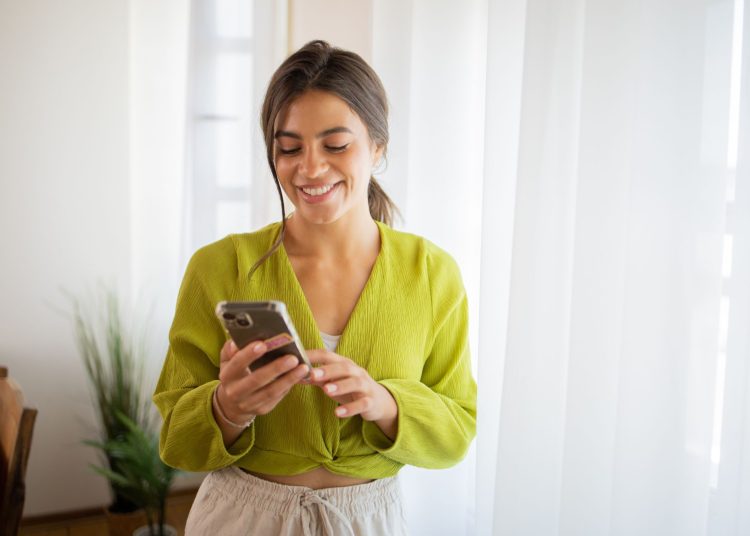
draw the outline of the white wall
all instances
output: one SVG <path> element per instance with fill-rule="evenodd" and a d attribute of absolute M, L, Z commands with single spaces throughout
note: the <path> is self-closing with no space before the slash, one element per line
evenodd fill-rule
<path fill-rule="evenodd" d="M 73 338 L 71 322 L 60 310 L 71 310 L 63 291 L 92 295 L 98 281 L 118 286 L 124 296 L 143 309 L 153 305 L 148 383 L 153 384 L 163 358 L 173 299 L 154 303 L 144 297 L 156 286 L 172 285 L 165 295 L 175 294 L 182 268 L 176 265 L 181 201 L 183 128 L 188 2 L 181 0 L 69 0 L 65 2 L 0 0 L 0 225 L 2 232 L 2 277 L 0 281 L 0 360 L 25 389 L 29 402 L 39 409 L 28 469 L 25 516 L 96 507 L 109 504 L 108 485 L 87 466 L 99 462 L 94 451 L 79 442 L 95 435 L 94 419 L 85 377 Z M 178 481 L 178 485 L 195 485 L 200 474 Z"/>
<path fill-rule="evenodd" d="M 39 409 L 27 476 L 27 516 L 108 503 L 106 483 L 86 467 L 96 459 L 79 441 L 91 434 L 92 414 L 82 368 L 74 344 L 69 320 L 53 309 L 69 307 L 61 290 L 78 292 L 98 279 L 127 284 L 130 273 L 129 252 L 130 247 L 128 169 L 128 6 L 126 0 L 70 0 L 63 2 L 29 0 L 0 2 L 0 226 L 2 230 L 2 277 L 0 281 L 0 359 L 25 389 L 29 401 Z"/>
<path fill-rule="evenodd" d="M 294 51 L 309 41 L 316 39 L 323 39 L 329 41 L 333 45 L 354 51 L 368 61 L 372 60 L 372 26 L 373 0 L 290 0 L 289 23 L 289 38 L 290 52 Z"/>
<path fill-rule="evenodd" d="M 189 2 L 182 0 L 130 0 L 129 49 L 129 140 L 131 202 L 130 211 L 132 244 L 130 257 L 135 307 L 153 308 L 152 315 L 157 328 L 153 336 L 161 338 L 159 350 L 166 350 L 167 341 L 163 336 L 174 311 L 174 300 L 162 299 L 156 302 L 147 296 L 175 296 L 183 273 L 182 230 L 183 200 L 185 185 L 185 124 L 187 81 Z M 156 365 L 161 366 L 161 358 Z"/>

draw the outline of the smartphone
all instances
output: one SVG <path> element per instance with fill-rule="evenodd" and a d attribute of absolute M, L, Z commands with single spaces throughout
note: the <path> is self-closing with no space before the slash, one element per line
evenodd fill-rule
<path fill-rule="evenodd" d="M 305 364 L 312 369 L 311 365 L 283 302 L 277 301 L 245 302 L 234 302 L 222 301 L 217 304 L 215 313 L 237 346 L 241 348 L 254 341 L 263 341 L 268 348 L 267 352 L 257 360 L 250 364 L 250 369 L 254 371 L 282 356 L 291 355 L 296 356 L 300 364 Z"/>

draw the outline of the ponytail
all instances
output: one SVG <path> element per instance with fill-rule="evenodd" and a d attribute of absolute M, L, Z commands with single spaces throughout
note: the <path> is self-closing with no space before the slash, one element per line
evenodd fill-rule
<path fill-rule="evenodd" d="M 395 204 L 382 188 L 375 178 L 371 177 L 368 188 L 368 201 L 370 213 L 372 218 L 382 222 L 389 226 L 393 226 L 395 216 L 402 220 L 400 212 Z"/>

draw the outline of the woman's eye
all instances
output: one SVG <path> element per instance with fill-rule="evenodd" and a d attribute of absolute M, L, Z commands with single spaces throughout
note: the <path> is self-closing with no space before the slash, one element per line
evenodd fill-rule
<path fill-rule="evenodd" d="M 280 154 L 285 155 L 292 155 L 297 153 L 301 149 L 297 148 L 286 149 L 279 147 L 278 150 Z"/>
<path fill-rule="evenodd" d="M 326 146 L 326 149 L 331 152 L 337 153 L 338 152 L 342 152 L 347 148 L 349 144 L 344 144 L 346 145 L 336 146 Z"/>

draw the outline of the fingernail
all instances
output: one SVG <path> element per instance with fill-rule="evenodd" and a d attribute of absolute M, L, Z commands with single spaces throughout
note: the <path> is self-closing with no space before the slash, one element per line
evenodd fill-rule
<path fill-rule="evenodd" d="M 265 346 L 264 343 L 260 342 L 257 342 L 253 347 L 253 351 L 257 353 L 265 350 Z"/>
<path fill-rule="evenodd" d="M 328 393 L 332 393 L 336 391 L 337 390 L 337 386 L 334 384 L 328 384 L 325 388 Z"/>
<path fill-rule="evenodd" d="M 341 407 L 340 407 L 336 409 L 335 412 L 337 416 L 342 416 L 346 415 L 347 411 L 345 408 Z"/>
<path fill-rule="evenodd" d="M 294 366 L 298 363 L 298 359 L 295 357 L 289 357 L 286 361 L 286 363 L 285 364 L 290 367 Z"/>
<path fill-rule="evenodd" d="M 230 340 L 229 343 L 229 348 L 231 352 L 236 352 L 238 349 L 236 343 L 232 340 Z"/>
<path fill-rule="evenodd" d="M 311 374 L 312 374 L 313 378 L 318 379 L 322 377 L 323 375 L 323 371 L 320 369 L 314 369 Z"/>

